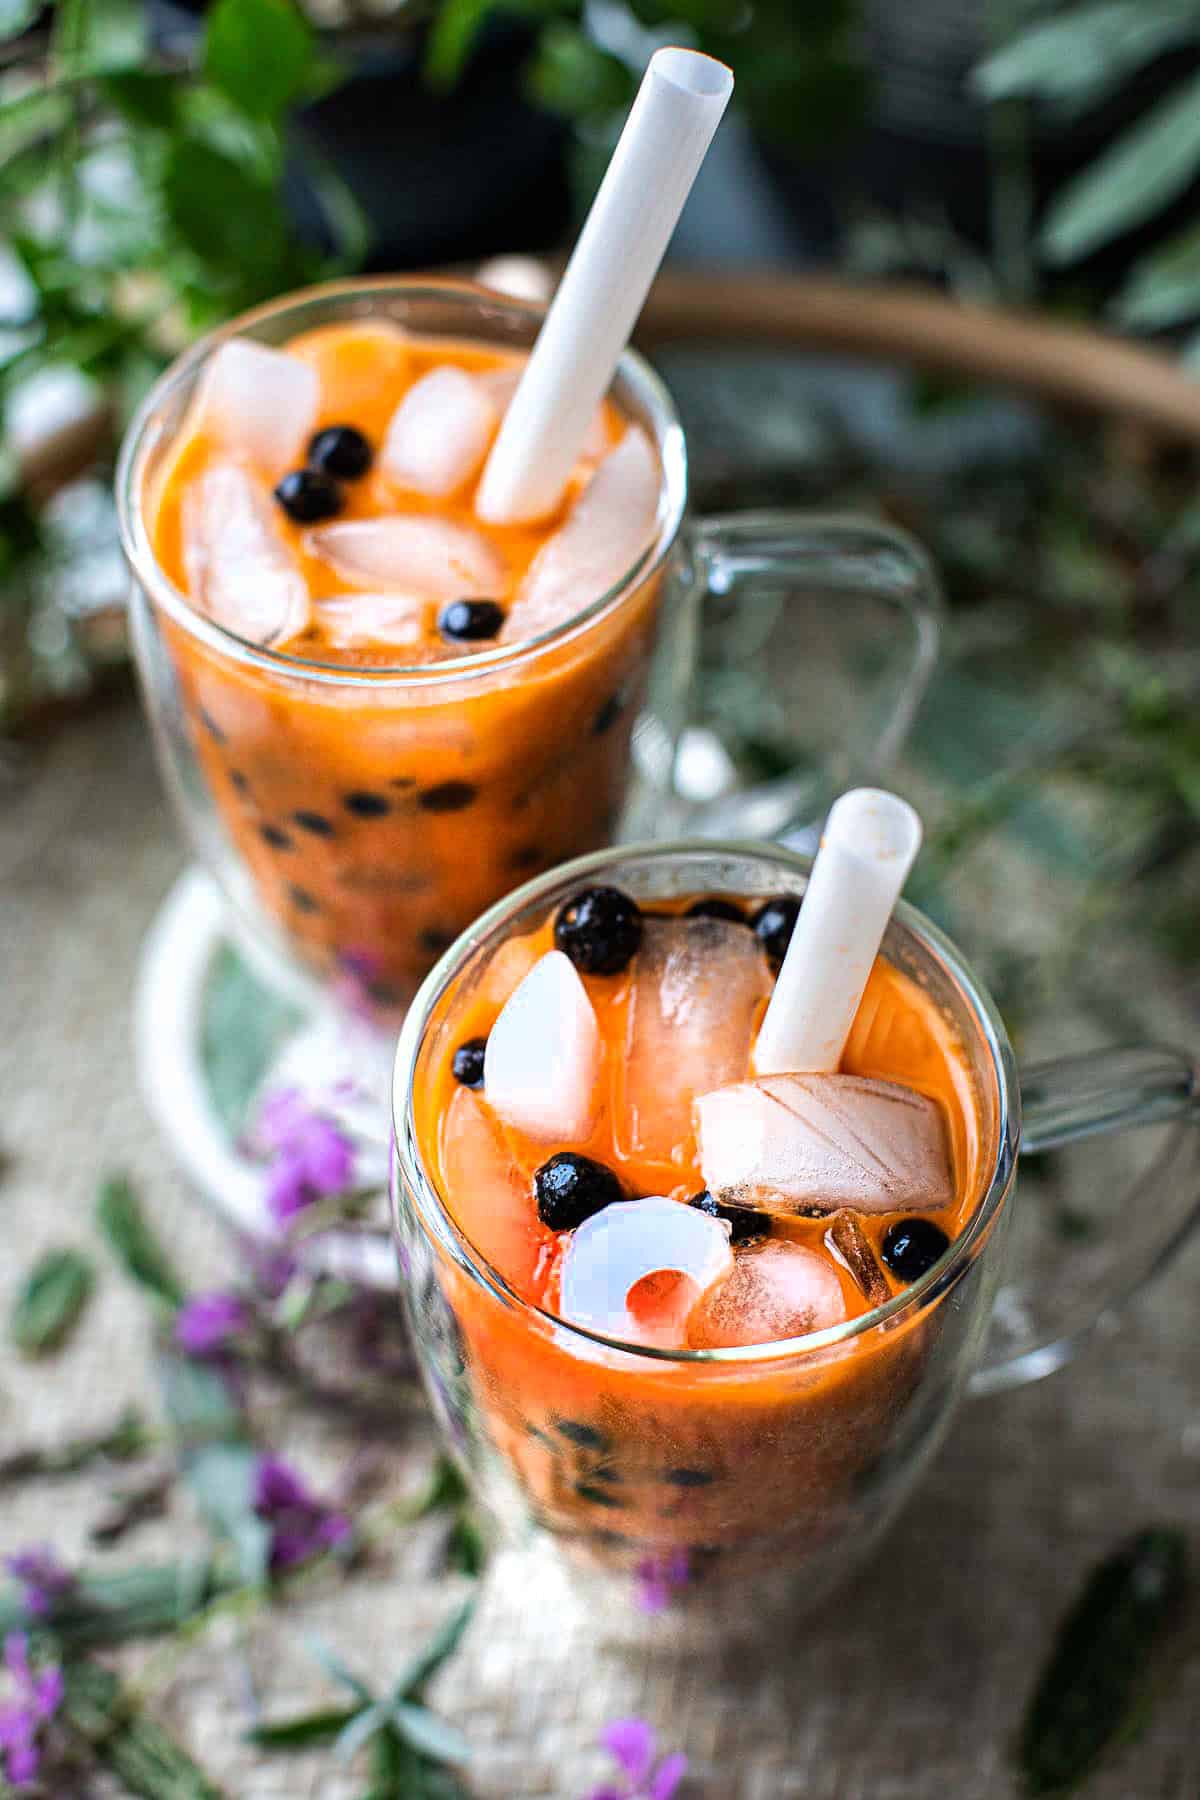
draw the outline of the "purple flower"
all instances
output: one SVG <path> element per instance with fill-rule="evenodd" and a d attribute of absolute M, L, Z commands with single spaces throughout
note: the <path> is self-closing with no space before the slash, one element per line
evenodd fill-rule
<path fill-rule="evenodd" d="M 181 1309 L 176 1318 L 174 1335 L 177 1344 L 187 1355 L 200 1359 L 219 1357 L 228 1350 L 231 1340 L 246 1329 L 249 1323 L 249 1314 L 245 1303 L 234 1294 L 220 1292 L 213 1292 L 194 1296 Z"/>
<path fill-rule="evenodd" d="M 0 1706 L 0 1771 L 13 1786 L 19 1788 L 35 1780 L 41 1763 L 44 1729 L 56 1712 L 62 1700 L 64 1688 L 61 1670 L 56 1666 L 47 1666 L 35 1675 L 29 1663 L 27 1638 L 21 1634 L 12 1634 L 4 1642 L 4 1665 L 15 1692 L 15 1701 Z"/>
<path fill-rule="evenodd" d="M 254 1137 L 271 1159 L 267 1187 L 267 1204 L 277 1224 L 283 1225 L 318 1198 L 341 1193 L 351 1184 L 354 1167 L 354 1147 L 334 1121 L 314 1109 L 297 1089 L 282 1089 L 267 1098 L 259 1113 Z"/>
<path fill-rule="evenodd" d="M 681 1753 L 674 1753 L 659 1760 L 656 1732 L 647 1721 L 636 1718 L 625 1718 L 611 1722 L 601 1734 L 601 1742 L 621 1771 L 618 1784 L 605 1784 L 593 1790 L 586 1800 L 672 1800 L 687 1770 L 687 1758 Z"/>
<path fill-rule="evenodd" d="M 636 1571 L 637 1587 L 636 1604 L 643 1613 L 656 1614 L 666 1610 L 671 1604 L 677 1590 L 687 1584 L 690 1576 L 689 1558 L 686 1549 L 678 1548 L 659 1555 L 649 1555 L 639 1561 Z"/>
<path fill-rule="evenodd" d="M 348 1516 L 317 1499 L 294 1470 L 280 1458 L 266 1455 L 259 1459 L 256 1477 L 255 1510 L 258 1517 L 270 1523 L 272 1530 L 270 1565 L 277 1572 L 285 1571 L 345 1541 L 351 1535 L 352 1525 Z"/>
<path fill-rule="evenodd" d="M 70 1592 L 75 1584 L 75 1577 L 61 1565 L 48 1546 L 40 1546 L 13 1554 L 5 1559 L 4 1568 L 23 1588 L 22 1599 L 25 1612 L 32 1618 L 44 1618 L 51 1614 L 60 1600 Z"/>

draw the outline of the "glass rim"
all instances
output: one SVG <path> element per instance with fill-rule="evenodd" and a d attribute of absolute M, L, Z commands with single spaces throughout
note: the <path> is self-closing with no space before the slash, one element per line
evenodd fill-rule
<path fill-rule="evenodd" d="M 553 1332 L 598 1348 L 668 1366 L 728 1366 L 764 1364 L 813 1355 L 849 1343 L 868 1332 L 926 1313 L 960 1281 L 982 1251 L 1013 1182 L 1020 1131 L 1020 1095 L 1014 1054 L 995 1002 L 956 945 L 919 910 L 901 900 L 892 919 L 951 980 L 966 1003 L 988 1053 L 997 1096 L 996 1145 L 991 1168 L 965 1228 L 924 1276 L 880 1305 L 824 1330 L 768 1343 L 707 1349 L 671 1348 L 631 1343 L 565 1320 L 521 1296 L 476 1250 L 450 1213 L 423 1163 L 415 1125 L 412 1078 L 430 1019 L 465 959 L 485 946 L 518 913 L 537 900 L 605 871 L 619 860 L 664 861 L 682 854 L 756 858 L 808 879 L 813 859 L 779 846 L 738 840 L 685 839 L 616 845 L 563 864 L 514 890 L 480 916 L 443 955 L 419 988 L 402 1026 L 393 1066 L 392 1113 L 394 1152 L 409 1188 L 422 1229 L 466 1275 L 506 1307 L 534 1318 Z"/>
<path fill-rule="evenodd" d="M 154 553 L 139 497 L 145 462 L 157 441 L 155 426 L 160 409 L 192 378 L 218 345 L 263 322 L 316 304 L 391 294 L 419 301 L 471 301 L 530 324 L 544 316 L 545 307 L 494 291 L 465 278 L 379 276 L 319 283 L 249 309 L 201 336 L 172 362 L 144 396 L 124 434 L 118 455 L 114 482 L 121 547 L 134 578 L 176 624 L 220 654 L 279 675 L 335 687 L 370 688 L 403 679 L 426 688 L 486 676 L 521 663 L 586 633 L 659 572 L 676 541 L 688 503 L 686 440 L 668 389 L 648 363 L 632 348 L 622 354 L 614 380 L 627 383 L 654 424 L 662 476 L 654 540 L 618 581 L 565 621 L 521 643 L 476 651 L 443 663 L 386 665 L 363 668 L 313 661 L 254 643 L 201 614 L 164 572 Z"/>

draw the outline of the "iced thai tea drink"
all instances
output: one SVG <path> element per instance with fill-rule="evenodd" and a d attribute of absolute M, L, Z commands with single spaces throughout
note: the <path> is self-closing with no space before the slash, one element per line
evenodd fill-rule
<path fill-rule="evenodd" d="M 996 1152 L 995 1089 L 971 1017 L 898 924 L 872 967 L 836 1072 L 758 1074 L 755 1047 L 803 899 L 795 865 L 775 852 L 723 854 L 697 849 L 637 854 L 522 898 L 507 927 L 482 928 L 406 1030 L 397 1066 L 398 1223 L 412 1283 L 410 1303 L 437 1407 L 493 1506 L 510 1518 L 533 1518 L 585 1561 L 689 1592 L 719 1577 L 803 1571 L 814 1585 L 842 1567 L 891 1511 L 937 1436 L 979 1325 L 978 1307 L 904 1306 L 932 1289 L 990 1185 Z"/>
<path fill-rule="evenodd" d="M 606 400 L 597 410 L 560 504 L 534 525 L 488 525 L 475 511 L 475 492 L 492 441 L 520 378 L 526 352 L 504 341 L 509 320 L 476 290 L 425 290 L 425 314 L 462 322 L 459 332 L 425 330 L 415 302 L 406 320 L 368 304 L 309 308 L 303 296 L 270 314 L 277 342 L 237 335 L 220 340 L 193 371 L 176 427 L 147 453 L 136 493 L 162 599 L 158 656 L 146 655 L 153 706 L 164 730 L 187 736 L 195 763 L 178 785 L 206 789 L 231 888 L 280 945 L 321 978 L 349 969 L 382 1006 L 403 1004 L 434 959 L 486 905 L 531 874 L 610 840 L 629 783 L 630 734 L 641 704 L 654 635 L 661 576 L 654 555 L 664 488 L 657 443 L 641 421 Z M 499 342 L 470 334 L 476 320 L 490 321 Z M 152 691 L 163 663 L 173 698 Z"/>

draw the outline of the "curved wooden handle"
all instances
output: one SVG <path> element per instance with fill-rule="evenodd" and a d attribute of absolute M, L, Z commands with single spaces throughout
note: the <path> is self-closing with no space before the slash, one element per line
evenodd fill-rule
<path fill-rule="evenodd" d="M 857 285 L 831 277 L 765 272 L 731 274 L 666 270 L 655 282 L 640 321 L 636 339 L 644 345 L 684 339 L 745 340 L 847 352 L 875 358 L 908 359 L 924 366 L 1022 389 L 1073 406 L 1130 417 L 1173 437 L 1200 440 L 1200 384 L 1169 354 L 1097 331 L 1030 314 L 948 299 L 919 287 L 890 284 Z"/>

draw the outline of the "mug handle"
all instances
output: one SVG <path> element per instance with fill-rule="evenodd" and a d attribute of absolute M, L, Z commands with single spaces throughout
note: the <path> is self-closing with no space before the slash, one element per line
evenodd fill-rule
<path fill-rule="evenodd" d="M 705 607 L 736 597 L 749 600 L 753 589 L 784 590 L 793 632 L 796 606 L 805 598 L 819 607 L 824 618 L 847 618 L 855 601 L 864 613 L 862 643 L 878 666 L 848 683 L 847 693 L 876 690 L 877 702 L 852 743 L 849 738 L 821 747 L 819 777 L 808 767 L 695 804 L 685 824 L 700 835 L 787 838 L 797 847 L 807 847 L 799 834 L 818 825 L 836 791 L 878 775 L 892 762 L 908 734 L 937 660 L 943 605 L 936 572 L 924 549 L 904 532 L 867 518 L 771 510 L 712 516 L 692 523 L 692 565 Z M 767 680 L 782 683 L 781 704 L 794 722 L 805 719 L 804 669 L 792 643 L 777 654 L 768 634 L 758 645 L 759 667 Z M 903 649 L 880 661 L 880 646 L 898 621 Z M 833 730 L 854 731 L 854 722 L 838 713 Z M 748 614 L 739 611 L 737 629 L 753 630 Z M 741 663 L 741 645 L 734 645 L 730 661 Z"/>
<path fill-rule="evenodd" d="M 1188 1055 L 1164 1046 L 1132 1045 L 1030 1065 L 1022 1074 L 1022 1161 L 1054 1153 L 1093 1137 L 1155 1126 L 1167 1127 L 1157 1151 L 1118 1197 L 1103 1176 L 1072 1192 L 1070 1214 L 1056 1223 L 1038 1215 L 1036 1193 L 1017 1200 L 1013 1223 L 1018 1234 L 1015 1252 L 999 1290 L 984 1355 L 969 1384 L 971 1394 L 989 1394 L 1036 1380 L 1064 1365 L 1096 1328 L 1113 1323 L 1126 1304 L 1169 1262 L 1200 1219 L 1200 1072 Z"/>

